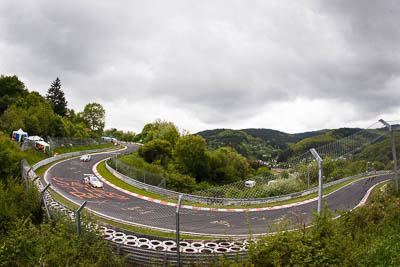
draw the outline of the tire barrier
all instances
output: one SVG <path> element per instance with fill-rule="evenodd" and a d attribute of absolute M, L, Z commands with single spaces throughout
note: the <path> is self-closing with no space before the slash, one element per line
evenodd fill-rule
<path fill-rule="evenodd" d="M 149 239 L 145 237 L 141 237 L 102 225 L 89 223 L 88 226 L 97 229 L 104 239 L 114 248 L 118 251 L 124 254 L 128 254 L 127 261 L 133 263 L 147 266 L 176 264 L 176 255 L 177 249 L 175 240 L 165 240 Z M 195 263 L 200 263 L 203 265 L 209 265 L 224 253 L 228 259 L 234 259 L 238 255 L 245 258 L 247 255 L 246 249 L 248 244 L 247 240 L 241 241 L 228 241 L 224 240 L 218 241 L 202 241 L 197 240 L 193 241 L 180 241 L 181 261 L 182 265 L 189 265 Z M 75 221 L 75 211 L 68 208 L 54 200 L 49 191 L 44 192 L 44 198 L 46 206 L 51 212 L 59 212 L 72 221 Z M 44 187 L 40 180 L 36 180 L 35 183 L 41 192 Z M 33 179 L 36 174 L 29 178 Z"/>
<path fill-rule="evenodd" d="M 138 242 L 129 240 L 127 241 L 125 241 L 124 244 L 125 245 L 133 247 L 137 247 L 138 246 Z"/>
<path fill-rule="evenodd" d="M 133 263 L 140 263 L 144 265 L 156 265 L 153 261 L 157 261 L 159 265 L 176 263 L 176 255 L 177 249 L 175 240 L 163 240 L 151 239 L 144 237 L 140 237 L 127 233 L 102 225 L 95 224 L 92 226 L 99 230 L 105 240 L 120 251 L 128 254 L 127 260 Z M 226 255 L 228 258 L 233 259 L 238 255 L 242 257 L 247 257 L 247 252 L 249 240 L 241 240 L 229 241 L 225 240 L 215 241 L 203 241 L 195 240 L 193 241 L 180 241 L 181 259 L 182 263 L 190 264 L 200 262 L 204 265 L 210 265 L 211 262 L 222 255 Z M 53 199 L 49 193 L 46 193 L 45 198 L 49 208 L 63 213 L 73 221 L 75 218 L 75 212 L 65 207 Z"/>

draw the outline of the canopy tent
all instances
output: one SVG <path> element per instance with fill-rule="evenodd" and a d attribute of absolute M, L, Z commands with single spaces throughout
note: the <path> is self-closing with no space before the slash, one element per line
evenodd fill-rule
<path fill-rule="evenodd" d="M 19 131 L 13 131 L 12 135 L 12 139 L 13 141 L 22 142 L 28 137 L 28 134 L 21 129 L 17 130 Z"/>
<path fill-rule="evenodd" d="M 27 139 L 31 141 L 43 141 L 45 140 L 41 137 L 37 136 L 29 136 Z"/>
<path fill-rule="evenodd" d="M 48 143 L 47 143 L 43 141 L 36 141 L 36 144 L 35 145 L 37 149 L 42 151 L 45 152 L 46 150 L 47 147 L 49 150 L 50 146 Z"/>

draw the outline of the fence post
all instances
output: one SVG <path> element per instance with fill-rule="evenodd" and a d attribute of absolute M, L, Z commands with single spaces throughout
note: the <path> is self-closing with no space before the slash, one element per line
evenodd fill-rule
<path fill-rule="evenodd" d="M 378 120 L 387 127 L 390 133 L 391 137 L 392 152 L 394 164 L 395 183 L 396 192 L 400 191 L 399 190 L 398 185 L 398 177 L 397 160 L 396 151 L 394 135 L 392 125 L 391 125 L 382 119 Z"/>
<path fill-rule="evenodd" d="M 50 185 L 51 184 L 47 184 L 41 192 L 41 197 L 42 203 L 45 207 L 48 218 L 49 219 L 50 219 L 50 215 L 49 210 L 46 203 L 44 196 L 45 192 L 46 192 Z"/>
<path fill-rule="evenodd" d="M 22 178 L 25 180 L 26 184 L 26 188 L 28 191 L 29 185 L 29 173 L 32 168 L 30 167 L 28 171 L 25 174 L 24 172 L 25 168 L 24 167 L 25 164 L 24 164 L 26 160 L 24 159 L 22 159 L 21 162 L 21 170 Z"/>
<path fill-rule="evenodd" d="M 179 267 L 180 265 L 180 228 L 179 215 L 181 203 L 182 195 L 179 195 L 178 200 L 176 212 L 176 237 L 177 255 L 177 266 Z"/>
<path fill-rule="evenodd" d="M 78 209 L 76 212 L 77 229 L 77 230 L 79 237 L 81 233 L 81 231 L 80 215 L 81 210 L 86 206 L 87 202 L 86 200 Z"/>
<path fill-rule="evenodd" d="M 312 165 L 311 163 L 307 165 L 307 173 L 308 183 L 308 187 L 307 187 L 309 190 L 310 186 L 310 172 L 309 168 L 313 166 Z"/>
<path fill-rule="evenodd" d="M 323 182 L 322 177 L 323 179 L 322 167 L 322 163 L 323 161 L 317 152 L 313 147 L 310 151 L 316 160 L 317 160 L 319 169 L 319 176 L 318 195 L 318 205 L 317 210 L 318 214 L 320 214 L 322 206 L 322 198 Z"/>

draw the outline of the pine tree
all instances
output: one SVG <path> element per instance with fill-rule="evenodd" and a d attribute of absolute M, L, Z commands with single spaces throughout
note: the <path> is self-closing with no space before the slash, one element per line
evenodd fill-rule
<path fill-rule="evenodd" d="M 55 113 L 60 115 L 61 116 L 66 116 L 67 114 L 67 102 L 65 98 L 64 92 L 61 89 L 61 83 L 59 78 L 57 77 L 55 81 L 51 84 L 51 86 L 48 90 L 46 97 L 46 98 L 50 103 L 52 106 Z"/>

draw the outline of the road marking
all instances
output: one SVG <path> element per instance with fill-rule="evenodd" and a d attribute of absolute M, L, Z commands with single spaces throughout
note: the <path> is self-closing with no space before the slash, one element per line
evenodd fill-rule
<path fill-rule="evenodd" d="M 242 208 L 234 209 L 216 208 L 212 208 L 195 206 L 185 205 L 181 205 L 182 208 L 186 209 L 206 211 L 229 212 L 249 212 L 275 210 L 294 207 L 310 203 L 318 200 L 318 196 L 314 198 L 294 203 L 281 205 L 277 206 L 258 208 Z M 92 170 L 95 175 L 104 182 L 114 188 L 127 194 L 144 200 L 163 205 L 171 206 L 176 207 L 178 204 L 165 201 L 155 199 L 134 193 L 121 188 L 111 183 L 104 178 L 99 174 L 97 170 L 97 166 L 103 161 L 107 160 L 109 159 L 105 159 L 98 162 L 93 166 Z M 356 180 L 330 193 L 323 196 L 324 198 L 352 184 L 359 180 Z M 378 176 L 368 177 L 369 178 L 374 178 Z"/>

